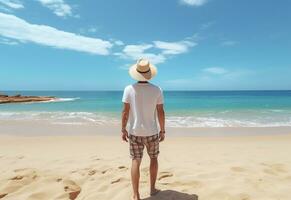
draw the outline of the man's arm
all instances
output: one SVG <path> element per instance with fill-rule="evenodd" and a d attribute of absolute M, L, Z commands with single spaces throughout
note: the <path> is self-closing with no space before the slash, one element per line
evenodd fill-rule
<path fill-rule="evenodd" d="M 127 137 L 128 139 L 128 133 L 126 129 L 127 124 L 129 116 L 130 104 L 128 103 L 124 103 L 122 114 L 122 130 L 121 128 L 122 136 L 122 140 L 128 142 Z"/>
<path fill-rule="evenodd" d="M 163 106 L 163 104 L 159 104 L 156 106 L 157 110 L 157 114 L 160 127 L 160 134 L 159 132 L 160 141 L 163 141 L 165 137 L 165 114 Z"/>

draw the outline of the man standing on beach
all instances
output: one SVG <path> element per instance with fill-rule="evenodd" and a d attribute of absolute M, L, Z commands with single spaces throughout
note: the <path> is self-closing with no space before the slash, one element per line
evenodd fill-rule
<path fill-rule="evenodd" d="M 150 192 L 151 196 L 156 194 L 159 190 L 155 186 L 158 170 L 159 142 L 163 141 L 165 137 L 165 117 L 163 105 L 164 102 L 161 88 L 148 82 L 151 79 L 157 74 L 157 68 L 145 59 L 141 59 L 129 69 L 129 73 L 132 78 L 138 81 L 138 82 L 125 88 L 122 100 L 124 107 L 122 113 L 122 139 L 127 142 L 129 139 L 130 155 L 132 159 L 131 176 L 133 191 L 133 200 L 140 200 L 139 189 L 140 166 L 143 155 L 143 151 L 145 146 L 150 159 Z M 128 120 L 130 121 L 129 130 L 126 129 Z M 156 116 L 158 117 L 160 131 L 158 130 L 158 126 Z"/>

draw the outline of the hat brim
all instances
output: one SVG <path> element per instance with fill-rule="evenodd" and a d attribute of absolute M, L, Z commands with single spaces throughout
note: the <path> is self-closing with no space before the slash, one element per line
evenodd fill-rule
<path fill-rule="evenodd" d="M 150 64 L 150 71 L 146 73 L 140 73 L 136 70 L 137 68 L 137 64 L 134 64 L 134 65 L 130 67 L 129 72 L 130 76 L 134 79 L 138 81 L 146 81 L 151 80 L 155 75 L 156 77 L 157 72 L 157 68 L 154 65 Z"/>

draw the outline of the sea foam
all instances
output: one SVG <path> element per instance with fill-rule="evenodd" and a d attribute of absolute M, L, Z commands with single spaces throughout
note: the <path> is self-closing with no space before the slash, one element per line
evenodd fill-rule
<path fill-rule="evenodd" d="M 272 127 L 291 126 L 291 116 L 286 116 L 276 115 L 272 117 L 268 115 L 264 116 L 256 116 L 242 117 L 239 115 L 234 117 L 216 116 L 178 116 L 170 115 L 166 117 L 166 125 L 169 127 L 232 127 Z M 84 125 L 89 124 L 93 125 L 118 124 L 120 123 L 120 118 L 117 114 L 115 115 L 108 115 L 108 113 L 96 112 L 48 112 L 24 111 L 22 112 L 0 112 L 0 120 L 26 120 L 47 121 L 54 124 L 75 125 Z"/>

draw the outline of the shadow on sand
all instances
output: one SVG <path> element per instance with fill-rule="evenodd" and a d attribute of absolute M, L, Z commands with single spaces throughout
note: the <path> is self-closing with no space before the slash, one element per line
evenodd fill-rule
<path fill-rule="evenodd" d="M 147 198 L 142 199 L 144 200 L 198 200 L 198 196 L 194 194 L 189 194 L 176 191 L 172 190 L 165 190 L 160 192 L 154 196 L 149 197 Z"/>

